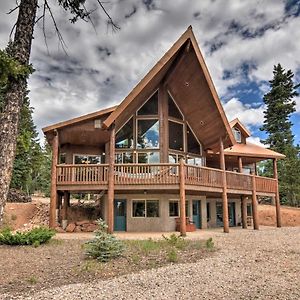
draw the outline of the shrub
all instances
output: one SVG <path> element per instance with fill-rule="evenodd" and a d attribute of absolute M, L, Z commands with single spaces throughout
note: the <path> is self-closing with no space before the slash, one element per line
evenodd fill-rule
<path fill-rule="evenodd" d="M 165 237 L 167 236 L 162 235 L 165 240 L 166 241 L 168 245 L 173 246 L 179 249 L 183 249 L 186 245 L 186 243 L 183 237 L 179 235 L 177 235 L 173 233 L 173 234 L 170 235 L 170 237 Z"/>
<path fill-rule="evenodd" d="M 87 257 L 96 259 L 102 262 L 106 262 L 117 257 L 121 256 L 124 250 L 124 246 L 122 242 L 117 239 L 116 237 L 111 234 L 107 233 L 107 226 L 105 222 L 100 218 L 97 223 L 100 228 L 95 231 L 95 238 L 85 244 L 85 253 Z"/>
<path fill-rule="evenodd" d="M 18 232 L 14 233 L 9 229 L 5 229 L 0 232 L 0 244 L 11 245 L 33 245 L 36 247 L 43 243 L 45 243 L 51 239 L 55 234 L 55 231 L 49 229 L 45 227 L 38 227 L 26 232 Z"/>
<path fill-rule="evenodd" d="M 169 262 L 173 262 L 174 263 L 178 261 L 178 255 L 176 249 L 173 248 L 171 249 L 167 252 L 167 259 Z"/>

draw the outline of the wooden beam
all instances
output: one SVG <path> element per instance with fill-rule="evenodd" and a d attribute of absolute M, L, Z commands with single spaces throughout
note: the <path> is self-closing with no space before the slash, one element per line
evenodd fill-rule
<path fill-rule="evenodd" d="M 114 225 L 114 195 L 114 175 L 115 155 L 115 126 L 114 123 L 111 127 L 110 131 L 109 154 L 109 159 L 108 180 L 108 199 L 107 216 L 108 233 L 113 233 Z"/>
<path fill-rule="evenodd" d="M 241 196 L 242 212 L 242 228 L 247 229 L 247 198 L 244 194 L 243 196 Z"/>
<path fill-rule="evenodd" d="M 49 227 L 51 228 L 55 228 L 57 223 L 56 215 L 57 197 L 57 190 L 56 186 L 57 180 L 57 173 L 56 166 L 58 162 L 58 154 L 59 140 L 58 133 L 55 129 L 52 145 L 52 155 L 51 176 L 51 189 L 50 202 L 49 223 Z"/>
<path fill-rule="evenodd" d="M 252 208 L 253 222 L 253 226 L 255 230 L 258 230 L 259 228 L 258 211 L 257 202 L 256 185 L 256 176 L 254 175 L 252 175 Z"/>
<path fill-rule="evenodd" d="M 273 169 L 274 177 L 276 180 L 276 188 L 275 199 L 276 211 L 276 215 L 277 227 L 281 228 L 279 227 L 283 226 L 281 224 L 281 220 L 280 203 L 279 189 L 278 180 L 278 176 L 277 163 L 277 159 L 273 159 Z"/>
<path fill-rule="evenodd" d="M 223 189 L 222 194 L 223 214 L 223 221 L 224 233 L 229 233 L 229 220 L 228 207 L 227 188 L 226 169 L 225 164 L 224 147 L 222 138 L 219 139 L 220 151 L 220 167 L 222 170 L 222 177 Z"/>
<path fill-rule="evenodd" d="M 70 199 L 70 193 L 68 191 L 64 191 L 63 202 L 62 218 L 62 220 L 67 220 L 67 216 L 68 206 Z"/>
<path fill-rule="evenodd" d="M 180 159 L 179 173 L 180 179 L 180 230 L 181 236 L 186 236 L 186 204 L 185 185 L 185 165 L 183 157 L 182 159 Z"/>

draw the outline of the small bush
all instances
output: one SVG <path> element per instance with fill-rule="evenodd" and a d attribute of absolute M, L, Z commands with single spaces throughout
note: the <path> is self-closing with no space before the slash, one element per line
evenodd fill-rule
<path fill-rule="evenodd" d="M 99 229 L 95 231 L 95 238 L 85 244 L 85 253 L 87 257 L 96 259 L 102 262 L 106 262 L 114 258 L 121 256 L 124 250 L 124 246 L 122 242 L 118 240 L 115 236 L 107 233 L 107 226 L 103 220 L 99 219 L 97 222 L 99 227 Z"/>
<path fill-rule="evenodd" d="M 165 237 L 167 236 L 162 235 L 165 240 L 166 241 L 168 245 L 173 246 L 181 250 L 185 248 L 186 244 L 186 243 L 183 237 L 179 235 L 177 235 L 173 233 L 173 234 L 170 235 L 170 237 Z"/>
<path fill-rule="evenodd" d="M 0 244 L 10 245 L 14 246 L 15 245 L 33 245 L 36 247 L 43 243 L 45 243 L 51 239 L 55 234 L 55 231 L 49 229 L 45 227 L 39 227 L 26 232 L 18 232 L 14 233 L 9 229 L 5 229 L 0 232 Z"/>
<path fill-rule="evenodd" d="M 212 250 L 214 247 L 214 243 L 212 238 L 208 238 L 210 239 L 206 240 L 206 248 L 210 250 Z"/>

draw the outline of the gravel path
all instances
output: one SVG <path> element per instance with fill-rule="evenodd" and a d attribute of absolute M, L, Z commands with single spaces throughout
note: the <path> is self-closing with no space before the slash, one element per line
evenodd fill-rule
<path fill-rule="evenodd" d="M 110 299 L 273 299 L 300 299 L 300 226 L 295 228 L 267 229 L 265 228 L 259 231 L 247 230 L 234 230 L 229 234 L 217 233 L 214 237 L 215 244 L 220 250 L 213 256 L 192 264 L 175 265 L 120 277 L 105 281 L 92 282 L 88 284 L 78 284 L 65 286 L 41 292 L 32 297 L 26 299 Z"/>

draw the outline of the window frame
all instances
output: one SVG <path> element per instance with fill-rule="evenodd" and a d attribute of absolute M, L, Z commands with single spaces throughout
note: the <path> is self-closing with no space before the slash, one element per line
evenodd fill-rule
<path fill-rule="evenodd" d="M 131 147 L 123 148 L 117 148 L 116 145 L 116 141 L 114 147 L 115 147 L 115 151 L 120 150 L 120 151 L 127 150 L 131 150 L 135 149 L 135 125 L 135 120 L 134 115 L 131 115 L 120 127 L 116 132 L 115 135 L 115 141 L 116 139 L 116 137 L 120 130 L 132 119 L 132 145 Z"/>
<path fill-rule="evenodd" d="M 234 137 L 237 143 L 242 143 L 242 137 L 241 130 L 239 128 L 235 127 L 232 128 L 232 129 Z"/>
<path fill-rule="evenodd" d="M 136 117 L 135 124 L 135 142 L 134 144 L 135 148 L 133 148 L 137 151 L 150 150 L 159 150 L 160 148 L 160 122 L 159 117 L 147 116 L 144 116 L 140 117 Z M 154 120 L 158 121 L 153 124 L 155 124 L 158 122 L 158 147 L 156 148 L 138 148 L 138 135 L 139 137 L 138 130 L 138 122 L 141 121 L 146 121 L 149 120 Z"/>
<path fill-rule="evenodd" d="M 96 165 L 102 164 L 102 159 L 103 153 L 97 154 L 86 154 L 78 153 L 74 153 L 73 156 L 73 163 L 75 166 L 75 156 L 86 156 L 87 158 L 90 157 L 99 157 L 100 159 L 100 163 Z M 88 164 L 81 163 L 82 166 L 82 164 L 86 165 L 90 165 Z"/>
<path fill-rule="evenodd" d="M 168 214 L 169 218 L 176 218 L 180 217 L 180 204 L 178 199 L 169 199 L 168 204 L 169 204 L 168 207 L 169 208 L 168 211 L 169 211 Z M 176 216 L 171 216 L 170 213 L 170 204 L 171 202 L 176 203 L 177 203 L 178 207 L 178 215 Z"/>

